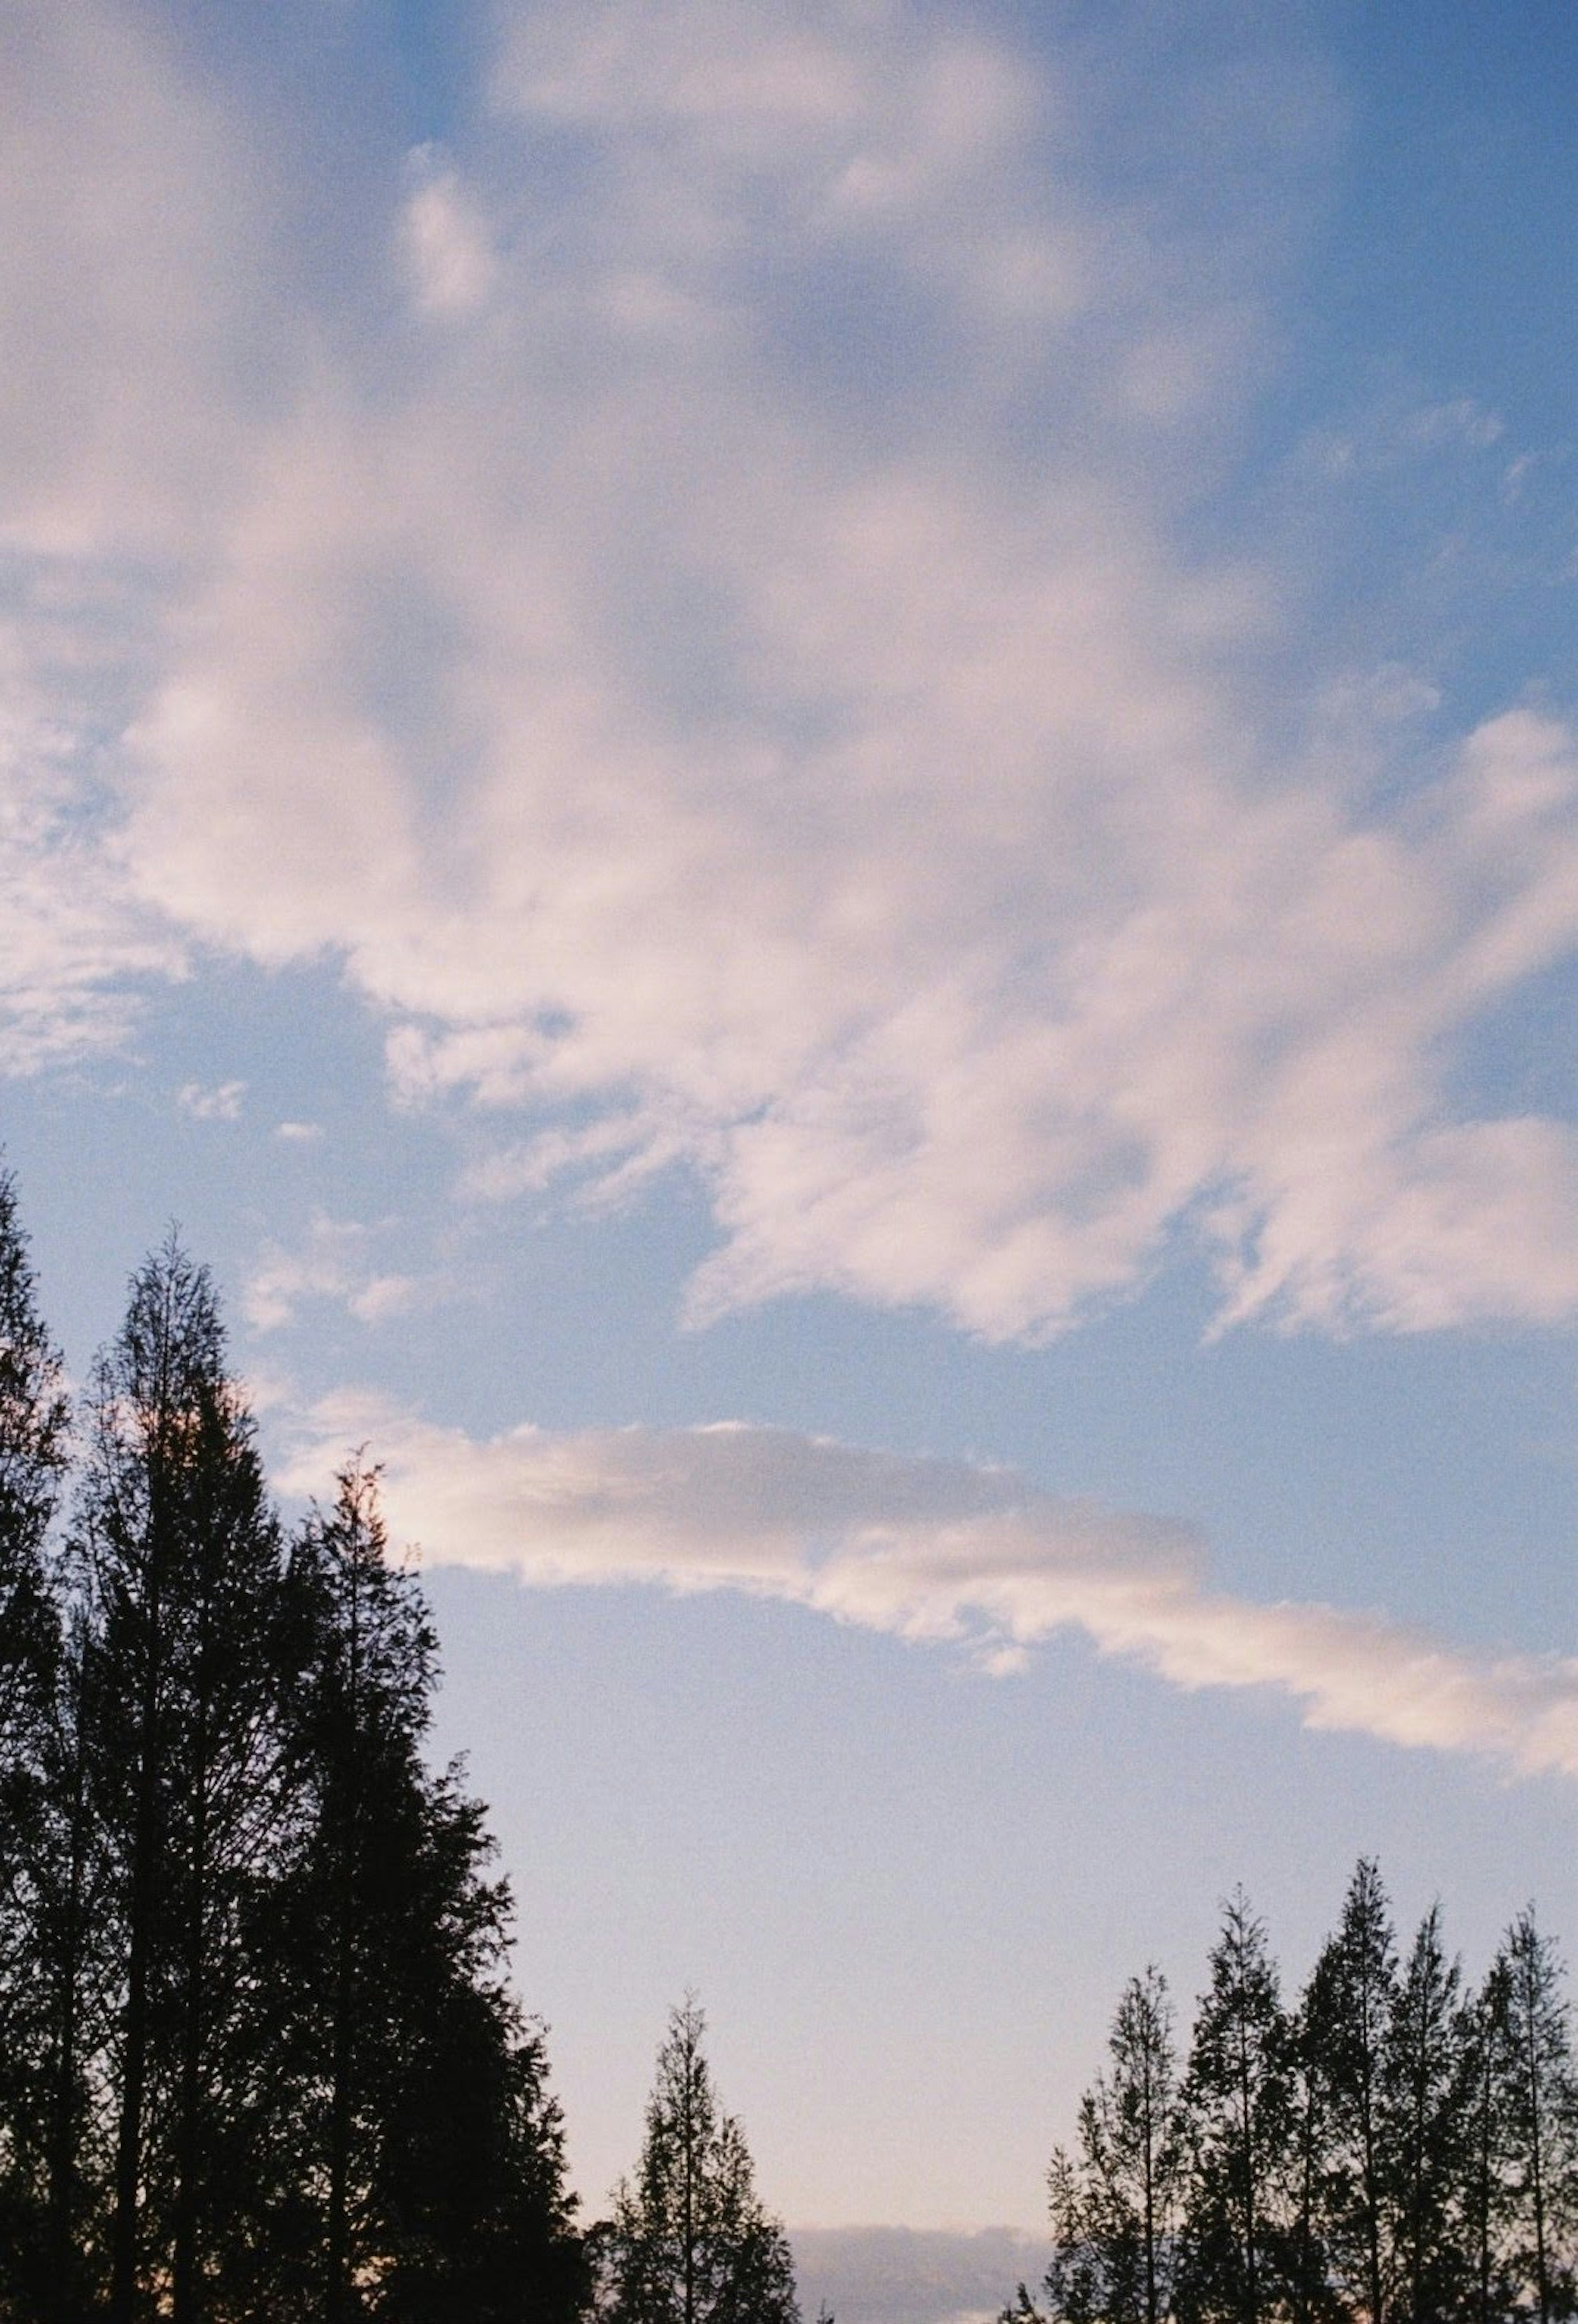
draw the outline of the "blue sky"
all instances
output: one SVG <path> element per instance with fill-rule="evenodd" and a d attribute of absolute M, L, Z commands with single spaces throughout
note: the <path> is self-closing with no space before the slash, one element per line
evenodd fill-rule
<path fill-rule="evenodd" d="M 1578 1268 L 1578 758 L 1571 11 L 1414 5 L 942 7 L 881 0 L 240 7 L 40 0 L 6 20 L 0 549 L 0 1114 L 52 1319 L 79 1374 L 168 1219 L 213 1263 L 282 1489 L 294 1506 L 360 1441 L 383 1459 L 393 1529 L 420 1545 L 446 1646 L 443 1747 L 469 1748 L 521 1899 L 521 1988 L 549 2019 L 578 2182 L 594 2209 L 629 2159 L 665 2008 L 696 1984 L 771 2199 L 807 2226 L 1030 2227 L 1121 1978 L 1154 1957 L 1190 1996 L 1226 1888 L 1242 1879 L 1299 1974 L 1361 1850 L 1379 1853 L 1406 1921 L 1440 1892 L 1473 1969 L 1527 1897 L 1571 1933 Z"/>

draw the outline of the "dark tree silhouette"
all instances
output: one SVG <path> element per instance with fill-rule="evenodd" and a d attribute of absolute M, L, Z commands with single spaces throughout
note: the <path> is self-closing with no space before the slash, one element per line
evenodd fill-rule
<path fill-rule="evenodd" d="M 1324 1949 L 1312 1986 L 1321 2004 L 1309 2024 L 1314 2052 L 1325 2089 L 1327 2126 L 1323 2194 L 1327 2244 L 1333 2269 L 1349 2299 L 1374 2324 L 1388 2324 L 1395 2274 L 1386 2114 L 1387 2060 L 1398 1987 L 1395 1944 L 1385 1892 L 1374 1862 L 1361 1858 L 1350 1885 L 1338 1930 Z"/>
<path fill-rule="evenodd" d="M 1172 2011 L 1164 1977 L 1151 1966 L 1124 1988 L 1109 2037 L 1110 2068 L 1081 2101 L 1076 2153 L 1056 2150 L 1047 2175 L 1053 2255 L 1043 2287 L 1048 2315 L 1075 2324 L 1110 2318 L 1116 2324 L 1162 2324 L 1172 2312 L 1172 2285 L 1184 2161 Z M 1023 2284 L 1011 2316 L 1032 2318 L 1039 2312 Z"/>
<path fill-rule="evenodd" d="M 33 1273 L 18 1218 L 14 1178 L 0 1173 L 0 2296 L 21 2303 L 45 2297 L 51 2258 L 50 2197 L 53 2026 L 41 1946 L 51 1890 L 52 1801 L 50 1732 L 61 1643 L 60 1612 L 45 1549 L 69 1456 L 69 1415 L 60 1360 L 39 1316 Z"/>
<path fill-rule="evenodd" d="M 1469 2280 L 1463 2236 L 1468 2089 L 1465 2072 L 1460 1967 L 1447 1958 L 1441 1940 L 1439 1908 L 1434 1905 L 1423 1921 L 1398 1979 L 1383 2048 L 1380 2119 L 1384 2176 L 1394 2249 L 1393 2311 L 1398 2324 L 1441 2324 L 1461 2311 Z"/>
<path fill-rule="evenodd" d="M 647 2111 L 645 2141 L 634 2179 L 616 2190 L 613 2218 L 599 2235 L 600 2310 L 611 2324 L 799 2324 L 790 2250 L 781 2225 L 765 2210 L 755 2192 L 751 2159 L 738 2121 L 720 2111 L 702 2044 L 706 2018 L 693 1996 L 671 2015 Z"/>
<path fill-rule="evenodd" d="M 270 1877 L 293 1798 L 279 1710 L 280 1531 L 267 1499 L 250 1417 L 226 1368 L 224 1339 L 210 1279 L 171 1239 L 134 1279 L 125 1324 L 96 1371 L 77 1534 L 88 1586 L 83 1706 L 93 1844 L 102 1869 L 101 1941 L 117 1972 L 99 2079 L 113 2119 L 109 2310 L 112 2324 L 134 2324 L 158 2284 L 175 2324 L 198 2324 L 241 2193 L 250 2180 L 255 2090 L 245 2066 L 256 1969 L 246 1942 L 255 1896 Z"/>
<path fill-rule="evenodd" d="M 1179 2314 L 1219 2324 L 1258 2324 L 1278 2308 L 1287 2261 L 1288 2190 L 1296 2125 L 1290 2033 L 1263 1926 L 1240 1890 L 1226 1903 L 1221 1936 L 1210 1960 L 1211 1980 L 1196 2015 L 1184 2090 L 1188 2164 L 1177 2292 Z"/>
<path fill-rule="evenodd" d="M 292 1554 L 289 1596 L 304 1653 L 291 1696 L 290 1729 L 303 1805 L 295 1849 L 268 1903 L 259 1949 L 278 1966 L 267 2028 L 275 2093 L 264 2216 L 257 2237 L 272 2313 L 292 2308 L 330 2324 L 365 2319 L 552 2319 L 576 2313 L 584 2294 L 582 2257 L 563 2183 L 562 2138 L 540 2033 L 523 2022 L 503 1980 L 510 1899 L 503 1885 L 483 1877 L 492 1842 L 456 1768 L 435 1778 L 421 1756 L 437 1676 L 436 1637 L 415 1577 L 391 1566 L 373 1471 L 357 1463 L 344 1471 L 333 1510 L 311 1516 Z"/>
<path fill-rule="evenodd" d="M 1577 2294 L 1572 2243 L 1578 2226 L 1578 2092 L 1572 2055 L 1570 2013 L 1563 1988 L 1563 1967 L 1552 1941 L 1538 1932 L 1532 1904 L 1514 1923 L 1506 1939 L 1507 2148 L 1512 2176 L 1512 2262 L 1528 2309 L 1544 2324 L 1573 2313 Z"/>

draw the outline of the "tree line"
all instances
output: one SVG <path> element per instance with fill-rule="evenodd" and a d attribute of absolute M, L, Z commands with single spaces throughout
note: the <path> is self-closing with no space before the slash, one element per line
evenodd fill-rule
<path fill-rule="evenodd" d="M 389 1559 L 373 1469 L 353 1457 L 329 1506 L 287 1531 L 269 1499 L 250 1414 L 232 1373 L 211 1279 L 172 1239 L 133 1277 L 125 1321 L 72 1413 L 60 1357 L 42 1323 L 12 1178 L 0 1174 L 0 2320 L 19 2324 L 798 2324 L 788 2241 L 757 2198 L 743 2134 L 714 2096 L 694 2001 L 677 2012 L 660 2059 L 640 2169 L 597 2228 L 579 2227 L 540 2026 L 524 2015 L 506 1978 L 512 1902 L 463 1768 L 427 1763 L 438 1644 L 417 1578 Z"/>
<path fill-rule="evenodd" d="M 1436 1906 L 1401 1951 L 1377 1866 L 1360 1861 L 1340 1917 L 1300 1994 L 1287 2002 L 1263 1925 L 1239 1893 L 1228 1904 L 1186 2052 L 1179 2049 L 1166 1978 L 1152 1966 L 1125 1986 L 1112 2024 L 1106 2068 L 1080 2102 L 1074 2145 L 1056 2151 L 1047 2176 L 1054 2256 L 1035 2298 L 1024 2285 L 1000 2323 L 1232 2324 L 1552 2324 L 1578 2311 L 1578 2092 L 1560 1960 L 1530 1907 L 1512 1923 L 1481 1984 L 1471 1990 L 1445 1945 Z"/>
<path fill-rule="evenodd" d="M 674 2012 L 659 2059 L 639 2163 L 600 2223 L 579 2223 L 540 2024 L 525 2015 L 508 1982 L 512 1902 L 463 1769 L 428 1762 L 438 1644 L 417 1577 L 389 1558 L 374 1468 L 351 1457 L 329 1505 L 287 1529 L 272 1506 L 208 1275 L 171 1238 L 132 1279 L 125 1320 L 72 1411 L 60 1357 L 42 1322 L 12 1179 L 0 1172 L 0 2324 L 798 2324 L 789 2243 L 759 2197 L 743 2130 L 716 2098 L 694 1997 Z M 1230 1902 L 1186 2052 L 1158 1971 L 1131 1979 L 1113 2017 L 1108 2058 L 1049 2173 L 1053 2257 L 1045 2282 L 1003 2313 L 1006 2324 L 1510 2324 L 1578 2311 L 1578 2094 L 1558 1958 L 1530 1909 L 1516 1920 L 1481 1985 L 1468 1991 L 1433 1909 L 1401 1956 L 1378 1872 L 1363 1862 L 1302 1994 L 1286 2003 L 1263 1927 L 1240 1895 Z"/>

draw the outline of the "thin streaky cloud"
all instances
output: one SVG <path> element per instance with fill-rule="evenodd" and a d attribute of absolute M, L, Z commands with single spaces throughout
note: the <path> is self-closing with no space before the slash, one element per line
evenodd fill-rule
<path fill-rule="evenodd" d="M 861 1628 L 964 1651 L 988 1671 L 1010 1674 L 1056 1633 L 1069 1631 L 1185 1690 L 1263 1688 L 1291 1699 L 1306 1728 L 1359 1734 L 1398 1746 L 1480 1755 L 1516 1775 L 1578 1775 L 1578 1660 L 1569 1656 L 1472 1653 L 1377 1614 L 1293 1601 L 1260 1604 L 1212 1588 L 1203 1544 L 1185 1526 L 1038 1492 L 1011 1472 L 958 1462 L 902 1458 L 780 1429 L 729 1423 L 673 1432 L 641 1426 L 557 1434 L 523 1426 L 484 1441 L 425 1422 L 377 1399 L 346 1393 L 296 1416 L 297 1449 L 285 1480 L 293 1490 L 321 1492 L 346 1443 L 376 1447 L 393 1535 L 420 1544 L 428 1561 L 508 1574 L 532 1587 L 651 1584 L 682 1594 L 724 1589 L 794 1603 Z"/>

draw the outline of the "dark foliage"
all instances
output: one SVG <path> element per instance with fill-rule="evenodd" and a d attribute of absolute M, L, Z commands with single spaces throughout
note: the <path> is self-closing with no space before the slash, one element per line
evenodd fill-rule
<path fill-rule="evenodd" d="M 511 1899 L 487 1868 L 493 1843 L 457 1768 L 436 1774 L 422 1757 L 438 1666 L 432 1628 L 415 1579 L 391 1565 L 370 1471 L 347 1468 L 336 1505 L 288 1543 L 269 1500 L 248 1411 L 230 1373 L 211 1281 L 172 1238 L 133 1280 L 125 1323 L 92 1376 L 69 1533 L 51 1532 L 70 1447 L 59 1362 L 39 1323 L 10 1180 L 0 1179 L 0 2317 L 14 2324 L 567 2324 L 585 2310 L 586 2283 L 540 2030 L 523 2017 L 506 1981 Z"/>
<path fill-rule="evenodd" d="M 1229 1902 L 1176 2099 L 1159 2013 L 1153 2010 L 1155 2070 L 1137 2076 L 1142 1997 L 1160 1988 L 1154 1971 L 1127 1987 L 1113 2030 L 1111 2068 L 1082 2102 L 1077 2153 L 1055 2155 L 1049 2177 L 1054 2256 L 1038 2302 L 1023 2286 L 1001 2323 L 1166 2324 L 1555 2324 L 1578 2311 L 1578 2088 L 1560 1960 L 1528 1910 L 1515 1920 L 1479 1991 L 1467 1997 L 1433 1907 L 1400 1965 L 1377 1868 L 1363 1860 L 1296 2007 L 1285 2008 L 1264 1931 L 1240 1894 Z M 1147 2264 L 1148 2221 L 1158 2230 Z"/>

